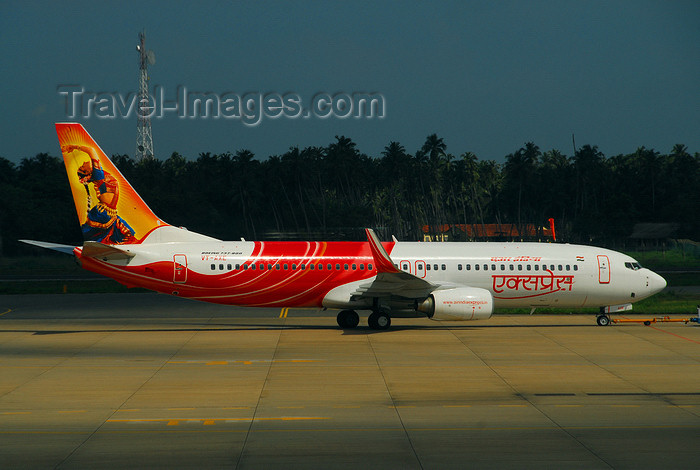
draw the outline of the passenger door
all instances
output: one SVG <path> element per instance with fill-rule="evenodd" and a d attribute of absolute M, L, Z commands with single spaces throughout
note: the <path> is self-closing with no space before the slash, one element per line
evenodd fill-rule
<path fill-rule="evenodd" d="M 608 256 L 604 255 L 599 255 L 597 256 L 599 271 L 599 284 L 606 284 L 610 283 L 611 276 Z"/>
<path fill-rule="evenodd" d="M 187 262 L 186 255 L 182 254 L 174 254 L 173 265 L 174 269 L 173 280 L 174 283 L 185 283 L 187 279 Z"/>

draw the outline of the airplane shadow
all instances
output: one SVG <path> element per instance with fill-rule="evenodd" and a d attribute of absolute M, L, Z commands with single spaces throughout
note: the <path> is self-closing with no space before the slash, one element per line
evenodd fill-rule
<path fill-rule="evenodd" d="M 161 328 L 118 328 L 47 330 L 25 329 L 4 329 L 0 330 L 5 333 L 30 333 L 37 336 L 91 333 L 136 333 L 213 332 L 266 331 L 294 331 L 298 330 L 319 331 L 338 331 L 350 336 L 358 335 L 391 334 L 392 332 L 413 331 L 454 330 L 465 331 L 476 331 L 484 329 L 523 328 L 588 328 L 598 325 L 592 324 L 564 324 L 506 325 L 451 325 L 447 326 L 439 325 L 398 325 L 392 326 L 387 330 L 375 330 L 365 326 L 359 326 L 353 329 L 342 330 L 338 327 L 333 325 L 278 325 L 256 324 L 223 324 L 216 326 L 209 323 L 205 326 L 196 326 Z"/>

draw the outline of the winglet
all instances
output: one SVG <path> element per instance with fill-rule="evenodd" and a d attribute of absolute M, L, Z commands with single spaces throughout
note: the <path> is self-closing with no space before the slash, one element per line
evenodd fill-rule
<path fill-rule="evenodd" d="M 371 252 L 378 272 L 396 273 L 401 272 L 394 264 L 386 251 L 373 230 L 368 228 L 365 228 L 366 233 L 370 247 Z"/>

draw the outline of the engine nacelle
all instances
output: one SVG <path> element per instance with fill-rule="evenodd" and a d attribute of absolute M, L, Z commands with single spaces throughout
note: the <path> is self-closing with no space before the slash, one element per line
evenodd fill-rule
<path fill-rule="evenodd" d="M 417 310 L 426 314 L 430 319 L 438 321 L 460 321 L 484 319 L 490 318 L 492 314 L 494 302 L 491 294 L 488 290 L 480 288 L 465 287 L 455 288 L 435 291 L 425 300 L 417 306 Z"/>

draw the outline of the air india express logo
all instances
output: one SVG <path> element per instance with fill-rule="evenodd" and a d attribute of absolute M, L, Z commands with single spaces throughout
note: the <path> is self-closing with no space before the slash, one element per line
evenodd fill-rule
<path fill-rule="evenodd" d="M 571 291 L 574 283 L 574 275 L 559 275 L 548 269 L 545 269 L 542 274 L 514 274 L 492 275 L 492 289 L 495 298 L 504 299 L 521 299 L 541 296 L 560 291 Z M 519 262 L 536 262 L 541 261 L 541 257 L 532 257 L 522 256 L 515 258 L 505 257 L 491 258 L 495 262 L 504 262 L 508 261 Z"/>

